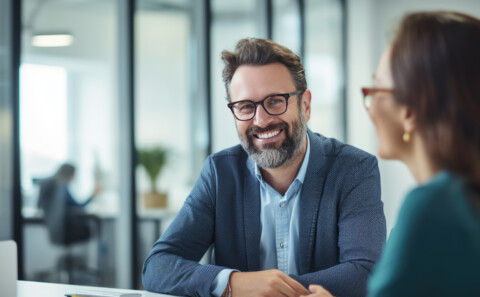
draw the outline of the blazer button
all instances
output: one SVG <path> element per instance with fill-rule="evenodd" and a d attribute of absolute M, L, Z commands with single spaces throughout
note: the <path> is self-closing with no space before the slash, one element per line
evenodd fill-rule
<path fill-rule="evenodd" d="M 284 243 L 280 243 L 280 247 L 283 248 L 284 248 Z"/>

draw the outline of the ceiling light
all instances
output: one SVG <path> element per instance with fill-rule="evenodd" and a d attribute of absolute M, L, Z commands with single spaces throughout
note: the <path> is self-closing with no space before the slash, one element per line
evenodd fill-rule
<path fill-rule="evenodd" d="M 40 47 L 61 47 L 70 46 L 73 42 L 73 36 L 70 34 L 62 33 L 59 33 L 55 34 L 36 34 L 33 36 L 31 41 L 33 46 Z"/>

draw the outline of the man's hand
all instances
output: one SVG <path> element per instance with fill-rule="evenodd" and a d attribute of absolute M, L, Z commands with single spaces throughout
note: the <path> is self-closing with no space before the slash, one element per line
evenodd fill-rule
<path fill-rule="evenodd" d="M 310 293 L 301 284 L 284 273 L 279 270 L 266 270 L 268 271 L 250 272 L 233 272 L 231 275 L 230 282 L 232 290 L 232 297 L 255 296 L 267 297 L 274 296 L 282 296 L 297 297 L 301 295 L 307 295 Z"/>
<path fill-rule="evenodd" d="M 333 297 L 328 291 L 321 286 L 317 285 L 310 285 L 309 288 L 309 290 L 313 293 L 309 295 L 304 295 L 300 297 Z"/>

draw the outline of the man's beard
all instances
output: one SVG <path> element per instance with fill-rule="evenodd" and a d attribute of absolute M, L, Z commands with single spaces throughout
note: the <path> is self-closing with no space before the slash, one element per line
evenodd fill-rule
<path fill-rule="evenodd" d="M 284 164 L 298 153 L 306 136 L 307 130 L 307 125 L 302 112 L 300 112 L 299 120 L 292 122 L 292 131 L 291 136 L 288 124 L 284 122 L 268 126 L 264 128 L 256 127 L 252 127 L 246 131 L 246 138 L 240 132 L 238 133 L 240 140 L 242 146 L 252 160 L 261 168 L 278 168 Z M 257 134 L 269 131 L 272 131 L 282 129 L 285 134 L 285 139 L 277 149 L 274 143 L 264 144 L 260 149 L 254 146 L 252 138 Z"/>

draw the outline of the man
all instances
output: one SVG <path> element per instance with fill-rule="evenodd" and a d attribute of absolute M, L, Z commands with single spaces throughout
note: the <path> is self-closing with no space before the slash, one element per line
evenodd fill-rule
<path fill-rule="evenodd" d="M 366 294 L 366 282 L 368 274 L 379 256 L 385 240 L 385 221 L 380 194 L 379 174 L 376 158 L 362 151 L 312 132 L 306 127 L 311 111 L 311 94 L 306 85 L 305 74 L 299 57 L 284 47 L 266 39 L 242 39 L 237 45 L 234 53 L 225 51 L 221 55 L 226 65 L 223 74 L 230 108 L 234 117 L 241 144 L 208 157 L 200 176 L 180 212 L 162 237 L 156 242 L 144 264 L 143 279 L 145 288 L 151 291 L 190 296 L 297 296 L 309 294 L 305 287 L 311 284 L 320 284 L 337 296 L 362 296 Z M 215 252 L 215 265 L 197 263 L 212 244 Z"/>

